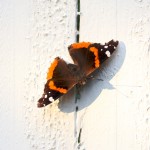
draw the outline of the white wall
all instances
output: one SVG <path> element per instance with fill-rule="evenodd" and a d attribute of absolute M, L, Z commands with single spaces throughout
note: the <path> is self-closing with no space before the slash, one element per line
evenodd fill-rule
<path fill-rule="evenodd" d="M 55 56 L 61 56 L 67 60 L 71 60 L 67 51 L 67 46 L 75 41 L 75 24 L 76 1 L 48 0 L 6 0 L 0 1 L 0 72 L 0 97 L 1 101 L 0 110 L 0 150 L 17 150 L 21 149 L 26 150 L 71 150 L 75 149 L 98 150 L 150 150 L 150 144 L 150 57 L 150 0 L 111 0 L 81 0 L 80 41 L 101 42 L 107 42 L 113 38 L 119 40 L 120 44 L 117 51 L 112 58 L 103 65 L 100 71 L 96 73 L 104 81 L 91 81 L 80 90 L 81 98 L 77 104 L 79 111 L 75 113 L 74 90 L 71 91 L 60 100 L 42 109 L 37 108 L 36 104 L 43 91 L 47 70 L 51 62 Z M 80 129 L 82 129 L 81 136 L 79 145 L 77 142 Z"/>

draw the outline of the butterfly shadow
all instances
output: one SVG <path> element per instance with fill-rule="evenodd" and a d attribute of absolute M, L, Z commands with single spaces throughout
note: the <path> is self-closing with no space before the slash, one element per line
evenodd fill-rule
<path fill-rule="evenodd" d="M 60 111 L 67 113 L 74 112 L 76 108 L 76 106 L 78 106 L 78 110 L 81 110 L 87 107 L 94 102 L 104 89 L 108 89 L 111 90 L 116 88 L 111 84 L 109 82 L 116 74 L 120 69 L 125 59 L 126 52 L 126 48 L 124 43 L 120 41 L 117 49 L 114 53 L 112 57 L 111 57 L 105 62 L 101 65 L 100 69 L 97 69 L 93 74 L 93 75 L 95 79 L 89 80 L 85 85 L 80 88 L 80 100 L 79 98 L 76 104 L 75 101 L 75 88 L 74 88 L 68 92 L 68 93 L 61 97 L 58 104 L 58 109 L 59 107 Z M 103 80 L 98 80 L 98 79 L 102 79 Z"/>

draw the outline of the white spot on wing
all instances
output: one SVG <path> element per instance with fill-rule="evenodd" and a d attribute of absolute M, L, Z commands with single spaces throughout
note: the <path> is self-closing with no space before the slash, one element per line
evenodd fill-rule
<path fill-rule="evenodd" d="M 105 53 L 107 56 L 108 57 L 112 56 L 111 55 L 109 51 L 107 50 Z"/>
<path fill-rule="evenodd" d="M 55 100 L 51 97 L 49 97 L 49 101 L 52 102 Z"/>
<path fill-rule="evenodd" d="M 45 95 L 45 98 L 47 98 L 47 95 Z"/>
<path fill-rule="evenodd" d="M 107 44 L 106 46 L 105 44 L 104 48 L 108 48 Z"/>

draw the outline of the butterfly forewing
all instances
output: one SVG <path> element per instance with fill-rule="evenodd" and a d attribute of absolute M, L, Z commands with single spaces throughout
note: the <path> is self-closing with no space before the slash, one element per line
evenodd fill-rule
<path fill-rule="evenodd" d="M 38 103 L 38 107 L 42 107 L 47 105 L 51 103 L 55 100 L 59 98 L 61 96 L 65 94 L 75 85 L 77 81 L 75 77 L 72 73 L 70 69 L 70 65 L 65 62 L 64 60 L 57 57 L 51 65 L 48 71 L 47 78 L 47 83 L 45 85 L 44 92 L 42 96 L 39 100 Z M 74 66 L 72 63 L 71 66 Z"/>
<path fill-rule="evenodd" d="M 87 42 L 75 43 L 69 46 L 68 49 L 71 56 L 74 62 L 74 63 L 78 65 L 80 69 L 80 73 L 81 72 L 87 76 L 93 72 L 95 70 L 100 67 L 100 66 L 105 60 L 109 58 L 114 51 L 115 51 L 118 44 L 118 41 L 116 41 L 116 42 L 112 40 L 107 43 L 103 44 L 105 45 L 98 43 L 91 43 Z"/>

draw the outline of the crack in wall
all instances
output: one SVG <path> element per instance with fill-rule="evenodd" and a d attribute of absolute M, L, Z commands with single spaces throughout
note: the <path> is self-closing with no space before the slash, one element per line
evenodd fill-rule
<path fill-rule="evenodd" d="M 78 144 L 82 143 L 81 142 L 81 138 L 82 128 L 80 128 L 78 138 Z"/>
<path fill-rule="evenodd" d="M 77 0 L 77 7 L 76 20 L 76 42 L 79 42 L 80 38 L 80 31 L 79 33 L 80 29 L 80 0 Z"/>
<path fill-rule="evenodd" d="M 78 124 L 78 120 L 77 122 L 78 118 L 78 113 L 77 115 L 78 109 L 78 101 L 80 98 L 80 94 L 79 87 L 77 84 L 75 87 L 75 106 L 74 121 L 74 130 L 75 142 L 74 149 L 79 149 L 80 142 L 81 140 L 81 135 L 82 129 L 79 130 L 79 134 L 78 132 L 78 128 L 77 130 Z M 80 39 L 80 0 L 77 0 L 76 9 L 77 7 L 76 12 L 76 36 L 75 34 L 76 38 L 76 42 L 78 43 Z"/>

